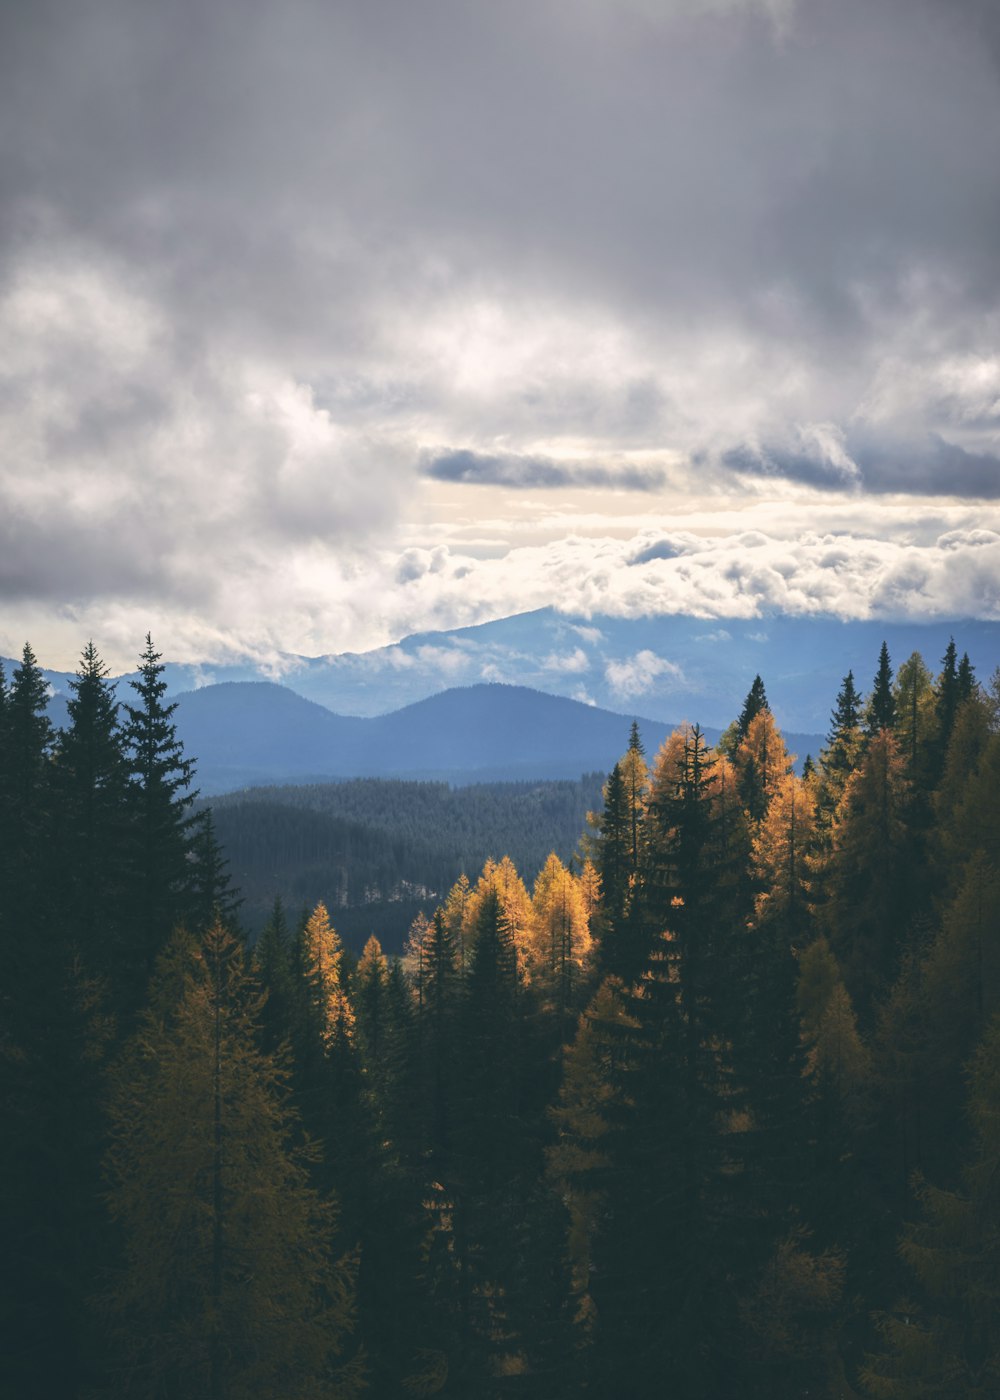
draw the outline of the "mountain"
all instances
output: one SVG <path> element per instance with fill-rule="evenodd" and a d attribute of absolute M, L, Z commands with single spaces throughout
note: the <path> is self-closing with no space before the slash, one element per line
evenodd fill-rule
<path fill-rule="evenodd" d="M 485 684 L 447 691 L 386 715 L 367 718 L 338 715 L 276 684 L 265 682 L 231 682 L 202 688 L 180 696 L 175 720 L 186 752 L 196 758 L 199 788 L 207 794 L 251 785 L 330 778 L 395 776 L 468 782 L 523 777 L 578 777 L 582 771 L 607 770 L 627 745 L 630 718 L 520 687 Z M 661 722 L 641 722 L 646 746 L 653 752 L 668 730 Z"/>
<path fill-rule="evenodd" d="M 827 615 L 705 620 L 682 615 L 638 618 L 574 617 L 543 609 L 465 628 L 415 634 L 395 644 L 366 652 L 314 657 L 280 654 L 266 666 L 168 664 L 165 675 L 172 696 L 226 682 L 272 681 L 342 716 L 380 716 L 453 688 L 501 681 L 627 714 L 638 711 L 664 724 L 687 718 L 721 730 L 735 717 L 756 673 L 762 675 L 776 718 L 784 730 L 824 734 L 840 681 L 850 668 L 861 691 L 869 690 L 883 639 L 895 667 L 917 650 L 935 672 L 952 635 L 960 652 L 967 650 L 982 681 L 1000 664 L 1000 622 L 958 619 L 923 623 L 843 620 Z M 58 710 L 70 678 L 65 672 L 46 672 Z M 119 697 L 128 698 L 127 676 L 120 679 Z"/>
<path fill-rule="evenodd" d="M 465 783 L 522 779 L 577 778 L 582 772 L 607 771 L 626 748 L 632 716 L 517 686 L 483 684 L 449 690 L 386 715 L 367 718 L 338 715 L 272 682 L 228 682 L 180 695 L 175 720 L 187 754 L 196 759 L 199 789 L 209 795 L 258 784 L 354 777 L 406 777 Z M 640 731 L 648 753 L 654 753 L 673 726 L 639 717 Z M 820 735 L 788 735 L 788 741 L 800 756 L 819 750 Z M 711 742 L 718 738 L 718 729 L 705 729 Z"/>
<path fill-rule="evenodd" d="M 842 620 L 833 616 L 708 619 L 677 615 L 639 618 L 573 617 L 544 609 L 475 626 L 408 636 L 395 645 L 364 653 L 286 660 L 281 682 L 304 696 L 345 713 L 375 715 L 454 686 L 501 680 L 622 712 L 638 711 L 664 722 L 687 719 L 723 729 L 737 713 L 756 673 L 762 676 L 779 725 L 795 732 L 824 733 L 842 677 L 851 669 L 860 690 L 870 689 L 884 639 L 895 667 L 918 650 L 934 673 L 952 635 L 960 652 L 967 650 L 980 678 L 987 681 L 1000 662 L 1000 622 L 959 620 L 924 623 Z"/>

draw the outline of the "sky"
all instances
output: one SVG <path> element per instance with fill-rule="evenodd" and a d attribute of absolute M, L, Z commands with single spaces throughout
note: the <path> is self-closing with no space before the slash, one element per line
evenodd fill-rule
<path fill-rule="evenodd" d="M 69 668 L 89 637 L 116 668 L 133 663 L 148 629 L 170 657 L 197 662 L 366 650 L 418 631 L 460 626 L 552 604 L 576 617 L 687 612 L 713 619 L 824 611 L 844 617 L 1000 618 L 1000 8 L 991 0 L 502 0 L 0 0 L 0 653 L 16 654 L 27 638 L 45 665 Z"/>

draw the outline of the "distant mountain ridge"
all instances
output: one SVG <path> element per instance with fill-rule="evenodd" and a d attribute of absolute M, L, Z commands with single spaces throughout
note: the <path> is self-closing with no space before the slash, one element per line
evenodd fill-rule
<path fill-rule="evenodd" d="M 267 668 L 249 661 L 223 665 L 167 664 L 165 675 L 172 696 L 222 682 L 272 681 L 342 716 L 382 716 L 447 690 L 496 680 L 626 713 L 639 712 L 665 724 L 688 718 L 722 730 L 737 713 L 755 674 L 762 676 L 779 725 L 795 733 L 825 733 L 839 684 L 849 669 L 862 693 L 870 689 L 882 640 L 886 641 L 895 668 L 917 650 L 935 673 L 952 635 L 960 651 L 967 650 L 982 681 L 1000 664 L 1000 621 L 954 619 L 921 623 L 777 615 L 748 619 L 704 619 L 681 615 L 640 618 L 574 617 L 542 609 L 450 631 L 416 633 L 388 646 L 366 652 L 314 657 L 280 654 Z M 46 671 L 54 691 L 53 714 L 63 712 L 70 673 Z M 118 693 L 124 699 L 129 694 L 125 675 Z"/>
<path fill-rule="evenodd" d="M 519 686 L 485 684 L 451 689 L 386 715 L 369 718 L 338 715 L 270 682 L 226 682 L 180 696 L 175 720 L 187 753 L 196 759 L 199 788 L 207 795 L 257 785 L 358 777 L 432 778 L 460 784 L 517 779 L 578 778 L 583 772 L 608 771 L 627 746 L 632 717 Z M 673 726 L 636 716 L 648 754 L 654 754 Z M 787 740 L 803 759 L 806 751 L 818 752 L 820 735 L 788 735 Z M 718 739 L 718 729 L 705 728 L 710 743 Z"/>

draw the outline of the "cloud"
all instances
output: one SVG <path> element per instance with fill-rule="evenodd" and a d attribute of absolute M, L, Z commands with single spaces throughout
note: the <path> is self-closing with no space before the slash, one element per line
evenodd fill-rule
<path fill-rule="evenodd" d="M 596 645 L 604 640 L 604 634 L 599 628 L 592 626 L 577 624 L 569 624 L 569 629 L 578 636 L 585 642 L 592 646 Z"/>
<path fill-rule="evenodd" d="M 511 455 L 496 456 L 463 449 L 448 452 L 426 459 L 421 468 L 424 475 L 442 481 L 481 485 L 485 484 L 534 489 L 602 489 L 650 492 L 662 489 L 667 478 L 661 468 L 627 465 L 615 468 L 585 463 L 558 462 L 549 458 Z"/>
<path fill-rule="evenodd" d="M 659 678 L 668 676 L 675 680 L 683 680 L 681 667 L 647 649 L 642 649 L 628 659 L 608 661 L 605 668 L 605 678 L 614 691 L 624 698 L 640 695 L 650 690 Z"/>
<path fill-rule="evenodd" d="M 580 673 L 586 671 L 590 668 L 590 661 L 586 653 L 580 648 L 575 648 L 572 653 L 564 654 L 551 653 L 542 660 L 540 664 L 543 670 L 567 673 Z"/>
<path fill-rule="evenodd" d="M 905 495 L 949 532 L 948 503 L 997 500 L 1000 471 L 1000 209 L 994 134 L 1000 121 L 1000 14 L 984 0 L 759 0 L 540 0 L 534 6 L 346 3 L 256 7 L 220 0 L 200 15 L 149 0 L 97 0 L 80 7 L 40 1 L 0 12 L 0 588 L 6 629 L 43 628 L 73 655 L 90 628 L 132 656 L 148 625 L 190 655 L 365 647 L 414 630 L 543 604 L 618 610 L 693 608 L 711 617 L 813 609 L 995 608 L 992 545 L 936 546 L 852 516 L 844 543 L 839 511 Z M 468 484 L 520 497 L 489 560 L 470 546 L 435 564 L 441 529 L 470 511 Z M 812 503 L 796 540 L 762 517 L 755 546 L 731 516 L 792 494 Z M 689 532 L 693 503 L 726 519 Z M 604 516 L 600 532 L 572 517 Z"/>

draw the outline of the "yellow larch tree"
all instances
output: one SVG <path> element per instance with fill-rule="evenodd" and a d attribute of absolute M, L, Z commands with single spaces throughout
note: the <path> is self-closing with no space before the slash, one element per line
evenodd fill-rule
<path fill-rule="evenodd" d="M 516 951 L 519 973 L 526 976 L 530 973 L 530 946 L 534 919 L 531 898 L 510 856 L 504 856 L 500 861 L 488 860 L 479 879 L 466 900 L 463 916 L 463 938 L 465 964 L 469 963 L 484 900 L 494 891 L 498 900 L 500 917 Z"/>
<path fill-rule="evenodd" d="M 341 967 L 343 955 L 343 945 L 331 923 L 326 906 L 321 901 L 316 906 L 305 926 L 302 937 L 302 966 L 321 1024 L 321 1036 L 327 1049 L 340 1039 L 353 1040 L 355 1025 L 354 1013 L 342 983 Z"/>
<path fill-rule="evenodd" d="M 792 945 L 804 934 L 810 918 L 810 853 L 815 835 L 815 801 L 808 787 L 792 773 L 786 773 L 776 787 L 766 814 L 753 840 L 752 859 L 755 880 L 759 888 L 755 901 L 755 920 L 758 926 L 780 923 Z"/>
<path fill-rule="evenodd" d="M 745 809 L 753 822 L 762 821 L 784 778 L 791 772 L 792 758 L 788 753 L 780 732 L 769 709 L 765 708 L 759 711 L 750 722 L 745 736 L 738 746 L 733 760 Z"/>
<path fill-rule="evenodd" d="M 551 989 L 562 1012 L 570 1004 L 573 990 L 586 965 L 590 949 L 590 933 L 580 884 L 553 851 L 536 880 L 532 902 L 533 919 L 528 947 L 528 966 L 531 979 Z"/>
<path fill-rule="evenodd" d="M 176 934 L 159 962 L 149 1007 L 113 1078 L 110 1106 L 112 1141 L 106 1162 L 110 1210 L 122 1236 L 123 1262 L 108 1300 L 120 1343 L 121 1394 L 151 1397 L 182 1395 L 194 1400 L 283 1396 L 312 1400 L 331 1394 L 355 1396 L 362 1380 L 357 1367 L 336 1375 L 336 1354 L 354 1324 L 353 1271 L 330 1260 L 336 1209 L 309 1185 L 311 1150 L 295 1145 L 298 1121 L 289 1104 L 287 1074 L 279 1059 L 260 1050 L 259 1020 L 263 997 L 247 974 L 243 946 L 218 922 L 197 943 L 182 932 Z"/>

